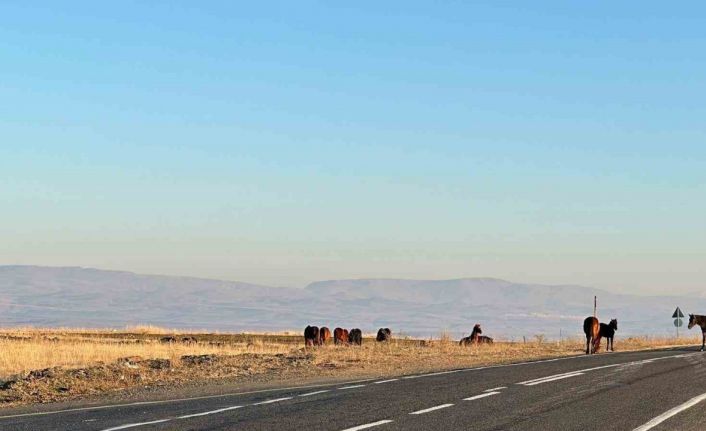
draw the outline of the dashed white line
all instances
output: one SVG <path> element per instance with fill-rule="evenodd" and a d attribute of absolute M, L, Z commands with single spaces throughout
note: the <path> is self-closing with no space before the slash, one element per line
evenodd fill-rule
<path fill-rule="evenodd" d="M 372 382 L 375 384 L 382 384 L 397 381 L 399 381 L 399 378 L 392 378 L 394 379 L 389 379 L 380 381 Z"/>
<path fill-rule="evenodd" d="M 363 387 L 367 386 L 365 385 L 353 385 L 351 386 L 346 386 L 338 388 L 340 390 L 345 390 L 358 388 Z"/>
<path fill-rule="evenodd" d="M 480 399 L 499 394 L 501 393 L 499 392 L 495 391 L 497 392 L 486 392 L 482 394 L 477 395 L 466 398 L 464 398 L 464 401 L 471 401 Z"/>
<path fill-rule="evenodd" d="M 393 422 L 392 420 L 383 420 L 372 423 L 368 423 L 368 424 L 361 425 L 343 430 L 344 431 L 357 431 L 382 425 Z"/>
<path fill-rule="evenodd" d="M 120 430 L 137 427 L 147 425 L 162 423 L 170 421 L 172 419 L 161 419 L 163 420 L 158 420 L 147 422 L 128 424 L 102 430 L 103 431 L 115 431 Z"/>
<path fill-rule="evenodd" d="M 454 405 L 455 404 L 443 404 L 437 406 L 417 411 L 410 413 L 412 415 L 418 415 L 423 414 L 442 409 L 450 407 Z"/>
<path fill-rule="evenodd" d="M 303 394 L 297 395 L 300 397 L 306 397 L 320 394 L 330 392 L 330 390 L 321 390 L 319 391 L 311 392 Z"/>
<path fill-rule="evenodd" d="M 228 407 L 215 410 L 198 413 L 180 416 L 176 418 L 179 419 L 186 419 L 190 418 L 203 416 L 220 413 L 233 410 L 242 408 L 244 406 L 230 406 L 232 407 Z"/>
<path fill-rule="evenodd" d="M 282 401 L 290 400 L 294 397 L 284 397 L 282 398 L 272 399 L 263 401 L 261 402 L 251 404 L 254 406 L 270 404 Z"/>
<path fill-rule="evenodd" d="M 508 388 L 505 386 L 500 386 L 502 387 L 498 387 L 484 390 L 484 392 L 493 392 L 502 390 Z"/>
<path fill-rule="evenodd" d="M 525 384 L 525 386 L 532 386 L 544 383 L 560 380 L 579 376 L 584 375 L 584 373 L 580 372 L 575 372 L 577 373 L 570 374 L 560 375 L 549 378 L 544 379 Z"/>
<path fill-rule="evenodd" d="M 706 400 L 706 392 L 704 394 L 697 396 L 682 404 L 669 410 L 666 412 L 654 418 L 648 422 L 641 426 L 634 429 L 633 431 L 646 431 L 651 429 L 655 427 L 670 418 L 685 410 L 686 410 L 703 401 Z"/>

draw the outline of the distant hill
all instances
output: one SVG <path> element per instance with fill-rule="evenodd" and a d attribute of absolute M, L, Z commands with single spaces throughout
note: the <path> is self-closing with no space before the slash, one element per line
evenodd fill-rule
<path fill-rule="evenodd" d="M 677 304 L 685 311 L 706 311 L 706 298 L 670 296 L 645 296 L 614 294 L 603 290 L 578 286 L 553 286 L 516 283 L 491 278 L 471 278 L 452 280 L 407 280 L 385 279 L 337 280 L 315 282 L 303 289 L 261 286 L 245 283 L 195 278 L 147 275 L 73 267 L 0 266 L 0 325 L 70 326 L 75 327 L 119 327 L 132 324 L 151 324 L 176 328 L 240 331 L 267 331 L 303 328 L 308 323 L 332 326 L 357 327 L 370 332 L 384 325 L 411 335 L 437 335 L 445 329 L 456 337 L 468 332 L 475 322 L 482 323 L 486 334 L 511 339 L 542 334 L 551 337 L 579 335 L 583 318 L 591 314 L 594 294 L 599 298 L 599 317 L 603 320 L 618 317 L 620 336 L 644 334 L 669 335 L 675 332 L 670 317 Z"/>

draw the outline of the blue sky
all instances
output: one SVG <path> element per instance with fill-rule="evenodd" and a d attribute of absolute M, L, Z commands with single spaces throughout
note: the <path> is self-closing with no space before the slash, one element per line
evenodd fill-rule
<path fill-rule="evenodd" d="M 634 292 L 696 291 L 704 286 L 706 249 L 706 55 L 705 6 L 696 1 L 669 6 L 661 2 L 600 2 L 568 4 L 564 2 L 358 2 L 344 6 L 323 2 L 152 2 L 99 2 L 7 2 L 0 4 L 0 233 L 0 263 L 91 266 L 144 272 L 191 275 L 295 286 L 317 279 L 360 277 L 449 278 L 479 276 L 548 283 L 578 283 Z"/>

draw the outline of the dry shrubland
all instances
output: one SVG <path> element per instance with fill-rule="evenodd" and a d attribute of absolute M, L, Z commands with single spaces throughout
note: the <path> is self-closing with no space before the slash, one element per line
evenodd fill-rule
<path fill-rule="evenodd" d="M 353 378 L 376 377 L 504 363 L 580 354 L 584 348 L 584 340 L 578 338 L 561 341 L 497 342 L 491 345 L 462 347 L 446 333 L 428 340 L 397 339 L 382 344 L 366 337 L 362 347 L 332 346 L 305 349 L 300 336 L 282 334 L 239 334 L 199 333 L 181 334 L 176 331 L 142 325 L 123 330 L 18 328 L 0 331 L 0 403 L 42 402 L 140 386 L 226 379 L 244 383 L 272 381 L 299 380 L 315 377 L 330 377 Z M 616 340 L 616 349 L 624 351 L 698 343 L 697 338 L 659 338 L 634 337 Z M 194 336 L 198 342 L 180 342 L 185 336 Z M 161 342 L 165 336 L 173 337 L 177 342 Z"/>

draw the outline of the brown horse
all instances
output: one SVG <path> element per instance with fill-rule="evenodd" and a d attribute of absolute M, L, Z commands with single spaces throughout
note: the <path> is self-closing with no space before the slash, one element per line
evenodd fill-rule
<path fill-rule="evenodd" d="M 704 352 L 706 345 L 706 316 L 700 315 L 689 314 L 689 318 L 688 329 L 692 329 L 696 325 L 700 326 L 702 333 L 702 342 L 701 351 Z"/>
<path fill-rule="evenodd" d="M 493 339 L 486 336 L 482 336 L 482 330 L 479 324 L 475 324 L 470 336 L 462 338 L 459 345 L 464 346 L 471 344 L 489 344 L 493 343 Z"/>
<path fill-rule="evenodd" d="M 583 330 L 586 336 L 586 354 L 593 354 L 597 352 L 599 347 L 600 339 L 600 326 L 599 322 L 597 318 L 591 316 L 585 319 L 583 325 Z"/>
<path fill-rule="evenodd" d="M 334 329 L 333 336 L 334 340 L 334 344 L 338 345 L 341 344 L 348 344 L 348 331 L 343 329 L 339 327 L 338 327 Z"/>
<path fill-rule="evenodd" d="M 331 332 L 328 327 L 323 326 L 325 327 L 321 327 L 319 331 L 320 345 L 326 345 L 327 343 L 331 338 Z"/>

